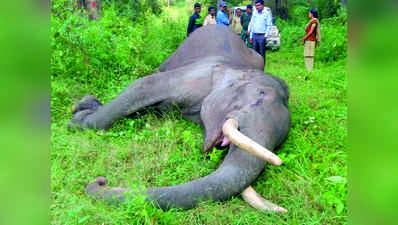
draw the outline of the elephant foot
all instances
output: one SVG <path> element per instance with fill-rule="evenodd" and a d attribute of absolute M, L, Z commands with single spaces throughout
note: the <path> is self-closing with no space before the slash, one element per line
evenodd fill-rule
<path fill-rule="evenodd" d="M 85 96 L 79 102 L 72 106 L 71 111 L 73 115 L 73 118 L 69 121 L 68 126 L 69 129 L 76 129 L 91 128 L 87 123 L 86 119 L 88 115 L 89 115 L 95 112 L 96 111 L 98 107 L 102 106 L 102 103 L 98 100 L 92 96 Z"/>
<path fill-rule="evenodd" d="M 78 112 L 86 110 L 90 110 L 94 111 L 100 106 L 102 106 L 102 103 L 94 97 L 92 96 L 84 96 L 79 102 L 72 106 L 71 110 L 72 114 L 76 114 Z"/>
<path fill-rule="evenodd" d="M 107 181 L 105 177 L 96 177 L 96 182 L 88 184 L 86 188 L 86 193 L 91 197 L 95 199 L 102 200 L 103 200 L 109 203 L 118 205 L 120 203 L 125 200 L 125 196 L 124 193 L 128 190 L 124 188 L 111 188 L 107 186 Z"/>
<path fill-rule="evenodd" d="M 87 116 L 95 112 L 93 111 L 88 109 L 86 110 L 80 111 L 75 113 L 73 117 L 69 122 L 68 125 L 68 129 L 70 130 L 77 129 L 81 130 L 84 128 L 90 128 L 90 126 L 88 125 L 86 120 Z"/>

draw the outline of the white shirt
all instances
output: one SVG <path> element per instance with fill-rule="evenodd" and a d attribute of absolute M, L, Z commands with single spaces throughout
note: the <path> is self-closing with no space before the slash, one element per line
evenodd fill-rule
<path fill-rule="evenodd" d="M 250 38 L 252 38 L 254 32 L 255 33 L 263 33 L 265 37 L 268 37 L 270 30 L 272 26 L 272 18 L 271 13 L 268 13 L 265 8 L 260 12 L 259 12 L 256 10 L 254 10 L 251 20 L 249 24 L 248 29 L 250 32 Z"/>

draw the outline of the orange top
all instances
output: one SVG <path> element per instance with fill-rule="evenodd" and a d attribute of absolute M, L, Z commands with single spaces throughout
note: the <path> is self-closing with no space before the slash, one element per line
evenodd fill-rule
<path fill-rule="evenodd" d="M 310 34 L 306 40 L 309 41 L 314 41 L 318 40 L 316 39 L 316 35 L 317 31 L 316 33 L 317 26 L 318 24 L 316 20 L 313 20 L 309 25 L 308 27 L 307 25 L 305 32 L 306 30 L 306 36 L 310 31 L 312 26 L 313 28 L 314 26 L 314 29 L 312 33 Z"/>

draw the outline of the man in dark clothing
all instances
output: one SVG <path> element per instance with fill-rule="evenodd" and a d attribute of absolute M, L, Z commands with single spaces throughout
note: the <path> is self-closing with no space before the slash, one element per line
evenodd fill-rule
<path fill-rule="evenodd" d="M 242 14 L 240 19 L 242 28 L 241 33 L 241 38 L 247 46 L 247 47 L 252 48 L 252 45 L 249 40 L 248 26 L 251 20 L 252 14 L 252 4 L 251 6 L 250 4 L 246 6 L 246 12 L 243 14 Z"/>
<path fill-rule="evenodd" d="M 189 22 L 187 29 L 187 37 L 194 31 L 200 27 L 201 27 L 203 23 L 203 19 L 201 17 L 199 13 L 201 12 L 201 7 L 200 3 L 195 3 L 194 6 L 194 14 L 190 17 Z"/>

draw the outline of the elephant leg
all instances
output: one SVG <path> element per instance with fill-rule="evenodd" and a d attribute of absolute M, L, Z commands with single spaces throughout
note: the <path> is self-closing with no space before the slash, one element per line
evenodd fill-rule
<path fill-rule="evenodd" d="M 103 105 L 93 97 L 86 97 L 72 108 L 72 112 L 75 112 L 74 116 L 68 125 L 71 128 L 107 129 L 112 126 L 114 121 L 133 113 L 145 107 L 156 105 L 168 106 L 177 105 L 182 108 L 189 108 L 200 103 L 210 90 L 211 84 L 210 74 L 212 69 L 208 67 L 192 67 L 190 68 L 182 68 L 170 71 L 157 73 L 140 79 L 134 82 L 117 97 L 107 104 Z M 198 83 L 200 87 L 204 87 L 209 90 L 198 90 Z"/>

